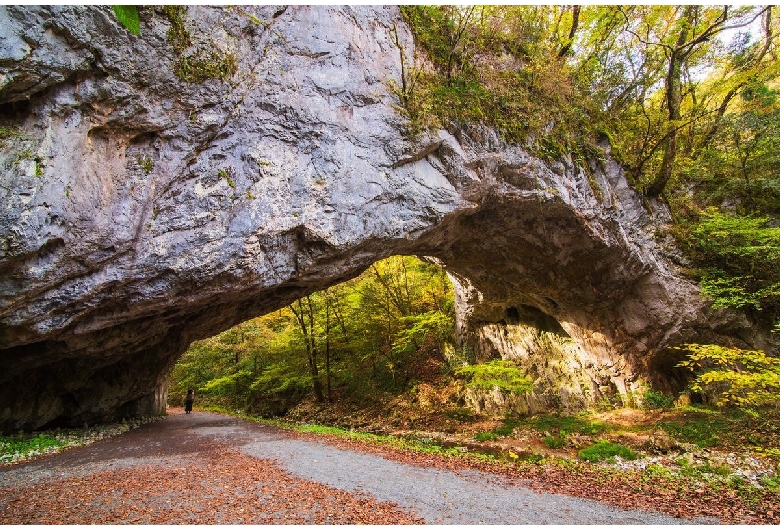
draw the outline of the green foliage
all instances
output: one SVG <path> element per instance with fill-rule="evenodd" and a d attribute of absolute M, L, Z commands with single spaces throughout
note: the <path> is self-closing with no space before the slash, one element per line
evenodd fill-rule
<path fill-rule="evenodd" d="M 233 168 L 222 168 L 218 170 L 218 175 L 220 179 L 225 179 L 227 183 L 231 188 L 235 188 L 235 182 L 233 178 L 234 171 Z"/>
<path fill-rule="evenodd" d="M 112 8 L 118 20 L 125 28 L 136 36 L 140 35 L 140 24 L 138 11 L 136 6 L 128 5 L 113 5 Z"/>
<path fill-rule="evenodd" d="M 217 394 L 231 394 L 235 391 L 236 387 L 242 384 L 242 380 L 249 378 L 252 374 L 249 370 L 239 370 L 237 372 L 207 381 L 200 389 L 201 391 L 214 393 Z"/>
<path fill-rule="evenodd" d="M 399 323 L 401 327 L 397 333 L 392 345 L 393 351 L 397 354 L 401 354 L 416 351 L 419 345 L 423 343 L 430 335 L 440 342 L 447 339 L 450 335 L 452 331 L 452 322 L 450 316 L 439 311 L 429 311 L 419 314 L 399 317 Z"/>
<path fill-rule="evenodd" d="M 287 308 L 241 324 L 214 337 L 194 343 L 174 367 L 169 394 L 173 404 L 179 405 L 187 388 L 199 388 L 198 406 L 215 406 L 274 414 L 283 412 L 289 404 L 313 392 L 321 392 L 324 401 L 338 394 L 355 398 L 374 397 L 382 392 L 412 388 L 420 369 L 426 369 L 431 358 L 443 363 L 443 344 L 452 341 L 454 306 L 452 288 L 444 272 L 435 266 L 410 257 L 395 257 L 378 262 L 358 278 L 309 296 Z M 221 178 L 230 179 L 229 167 L 218 171 Z M 303 318 L 304 328 L 294 310 Z"/>
<path fill-rule="evenodd" d="M 642 403 L 645 409 L 667 409 L 672 407 L 674 403 L 674 398 L 665 394 L 648 389 L 643 396 Z"/>
<path fill-rule="evenodd" d="M 490 362 L 464 366 L 456 369 L 456 373 L 468 379 L 467 386 L 484 391 L 491 391 L 496 388 L 508 394 L 523 394 L 533 390 L 532 382 L 514 362 L 505 360 L 491 360 Z"/>
<path fill-rule="evenodd" d="M 740 430 L 739 422 L 734 418 L 703 409 L 694 409 L 686 414 L 683 421 L 665 421 L 658 423 L 659 427 L 677 439 L 705 448 L 719 446 L 733 434 L 735 430 Z"/>
<path fill-rule="evenodd" d="M 482 124 L 495 128 L 506 142 L 521 143 L 543 158 L 554 160 L 569 155 L 585 172 L 596 199 L 605 200 L 590 166 L 601 157 L 596 139 L 608 139 L 612 155 L 622 163 L 636 186 L 654 197 L 662 193 L 669 201 L 676 224 L 675 231 L 698 271 L 704 293 L 718 306 L 762 309 L 770 320 L 780 316 L 780 283 L 776 220 L 780 210 L 780 99 L 777 84 L 780 67 L 776 52 L 777 34 L 767 22 L 765 6 L 741 6 L 726 10 L 719 6 L 659 6 L 579 6 L 576 11 L 570 6 L 402 6 L 402 12 L 428 62 L 408 57 L 396 36 L 394 41 L 402 56 L 402 78 L 395 88 L 414 135 L 428 128 Z M 764 32 L 742 33 L 728 46 L 718 38 L 729 28 L 743 28 L 763 18 Z M 708 207 L 726 208 L 737 214 L 731 217 L 706 212 Z"/>
<path fill-rule="evenodd" d="M 637 458 L 636 453 L 630 449 L 620 444 L 613 443 L 605 440 L 601 440 L 595 444 L 579 451 L 578 456 L 582 459 L 591 462 L 598 462 L 611 459 L 617 456 L 627 460 L 633 460 Z"/>
<path fill-rule="evenodd" d="M 503 419 L 502 425 L 498 427 L 493 430 L 494 433 L 500 436 L 511 436 L 516 428 L 520 425 L 520 421 L 509 418 Z"/>
<path fill-rule="evenodd" d="M 492 432 L 479 432 L 473 437 L 477 441 L 493 441 L 498 439 L 498 435 L 496 433 Z"/>
<path fill-rule="evenodd" d="M 7 140 L 14 139 L 22 139 L 24 136 L 18 128 L 10 126 L 0 126 L 0 147 L 5 147 Z"/>
<path fill-rule="evenodd" d="M 338 428 L 329 426 L 315 425 L 302 425 L 295 428 L 300 432 L 307 433 L 320 434 L 331 435 L 348 436 L 348 431 Z"/>
<path fill-rule="evenodd" d="M 562 448 L 566 446 L 567 442 L 566 438 L 563 436 L 547 436 L 543 439 L 548 448 L 557 449 Z"/>
<path fill-rule="evenodd" d="M 715 396 L 717 406 L 735 406 L 745 409 L 750 409 L 780 405 L 780 359 L 768 356 L 762 351 L 745 350 L 714 345 L 689 344 L 683 347 L 688 352 L 688 359 L 677 365 L 695 371 L 697 375 L 690 387 L 692 391 Z"/>
<path fill-rule="evenodd" d="M 154 164 L 152 158 L 147 155 L 139 156 L 137 160 L 138 165 L 143 169 L 144 173 L 148 175 L 153 170 Z"/>
<path fill-rule="evenodd" d="M 701 273 L 702 291 L 712 298 L 714 307 L 731 307 L 738 308 L 749 307 L 777 312 L 780 299 L 780 228 L 768 226 L 770 219 L 766 217 L 748 217 L 730 214 L 722 214 L 713 208 L 702 213 L 700 221 L 686 237 L 689 246 L 698 262 L 704 267 Z"/>
<path fill-rule="evenodd" d="M 761 480 L 762 485 L 769 491 L 776 493 L 780 492 L 780 473 L 776 472 L 774 474 L 762 477 Z"/>
<path fill-rule="evenodd" d="M 558 60 L 552 60 L 539 50 L 534 50 L 533 39 L 523 49 L 517 42 L 527 36 L 520 24 L 512 26 L 505 22 L 519 20 L 531 11 L 509 6 L 402 6 L 402 13 L 409 24 L 419 47 L 425 50 L 434 67 L 434 72 L 417 67 L 407 67 L 399 96 L 410 119 L 411 132 L 448 124 L 483 123 L 497 129 L 506 141 L 525 142 L 528 136 L 552 125 L 553 130 L 532 147 L 542 156 L 553 158 L 570 151 L 578 151 L 579 141 L 588 136 L 590 123 L 573 92 L 567 70 Z M 549 146 L 557 146 L 552 152 Z"/>
<path fill-rule="evenodd" d="M 47 434 L 41 433 L 35 436 L 27 436 L 23 435 L 6 437 L 0 437 L 0 461 L 4 462 L 8 462 L 19 456 L 25 456 L 34 453 L 40 453 L 45 452 L 48 447 L 60 447 L 64 445 L 61 441 Z"/>

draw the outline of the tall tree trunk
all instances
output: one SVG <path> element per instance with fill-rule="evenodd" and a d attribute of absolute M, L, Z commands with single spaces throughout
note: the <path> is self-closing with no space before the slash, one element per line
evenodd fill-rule
<path fill-rule="evenodd" d="M 306 296 L 307 306 L 305 310 L 300 299 L 297 301 L 298 309 L 296 310 L 294 305 L 290 306 L 297 319 L 303 335 L 306 355 L 310 374 L 312 378 L 312 386 L 317 402 L 324 402 L 325 398 L 323 394 L 322 385 L 319 376 L 316 358 L 317 355 L 316 344 L 313 331 L 314 323 L 313 307 L 309 296 Z M 306 318 L 308 317 L 309 324 L 307 327 Z"/>
<path fill-rule="evenodd" d="M 327 401 L 330 402 L 332 398 L 331 378 L 330 355 L 330 298 L 326 291 L 325 295 L 326 304 L 325 309 L 326 313 L 325 338 L 326 383 L 327 397 Z"/>
<path fill-rule="evenodd" d="M 578 29 L 580 12 L 581 7 L 578 5 L 573 5 L 572 8 L 572 14 L 573 18 L 571 27 L 566 44 L 562 47 L 558 54 L 558 58 L 561 59 L 567 56 L 571 51 L 573 43 L 574 38 Z"/>
<path fill-rule="evenodd" d="M 681 91 L 683 63 L 687 55 L 682 49 L 686 43 L 691 22 L 697 6 L 686 6 L 683 16 L 682 26 L 674 47 L 671 51 L 665 83 L 665 90 L 670 132 L 663 144 L 663 159 L 657 175 L 647 188 L 646 192 L 648 196 L 655 197 L 659 196 L 665 188 L 672 175 L 677 152 L 678 123 L 681 117 L 682 89 Z"/>

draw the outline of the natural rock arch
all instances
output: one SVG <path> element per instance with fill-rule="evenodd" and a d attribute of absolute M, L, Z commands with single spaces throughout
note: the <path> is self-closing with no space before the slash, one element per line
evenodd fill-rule
<path fill-rule="evenodd" d="M 683 341 L 741 334 L 745 342 L 760 343 L 749 322 L 707 310 L 695 285 L 682 277 L 655 233 L 665 220 L 649 214 L 615 162 L 592 163 L 587 172 L 566 158 L 549 165 L 481 128 L 434 131 L 421 138 L 409 139 L 390 84 L 401 77 L 399 49 L 389 35 L 392 27 L 409 55 L 414 44 L 395 7 L 253 7 L 251 12 L 202 6 L 189 7 L 185 22 L 197 47 L 235 58 L 238 72 L 229 79 L 192 83 L 175 76 L 177 56 L 166 36 L 171 23 L 162 13 L 142 9 L 142 33 L 138 39 L 119 26 L 108 7 L 0 7 L 0 29 L 9 59 L 0 65 L 3 126 L 0 238 L 0 425 L 4 431 L 39 427 L 54 421 L 74 423 L 154 411 L 164 406 L 166 374 L 190 342 L 288 304 L 299 297 L 357 275 L 376 260 L 398 253 L 435 257 L 459 280 L 458 323 L 462 339 L 483 354 L 525 355 L 535 347 L 518 339 L 518 328 L 538 321 L 557 322 L 576 345 L 572 370 L 597 385 L 609 383 L 621 394 L 656 374 L 666 347 Z"/>

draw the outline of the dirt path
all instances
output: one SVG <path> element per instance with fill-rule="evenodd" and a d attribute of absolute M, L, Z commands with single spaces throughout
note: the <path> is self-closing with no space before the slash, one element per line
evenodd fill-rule
<path fill-rule="evenodd" d="M 413 523 L 466 524 L 677 524 L 689 522 L 659 513 L 619 509 L 607 504 L 570 496 L 540 493 L 508 484 L 501 476 L 475 471 L 450 471 L 412 466 L 373 455 L 337 448 L 319 441 L 296 439 L 282 430 L 226 416 L 196 411 L 192 414 L 173 413 L 165 419 L 104 441 L 24 464 L 0 469 L 0 524 L 120 524 L 124 523 L 255 524 L 295 523 L 300 524 L 388 524 Z"/>

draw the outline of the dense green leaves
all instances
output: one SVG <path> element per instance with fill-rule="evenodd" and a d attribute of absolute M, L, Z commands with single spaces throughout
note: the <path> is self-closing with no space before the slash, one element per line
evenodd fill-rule
<path fill-rule="evenodd" d="M 717 405 L 722 406 L 730 405 L 748 409 L 764 407 L 769 405 L 780 406 L 780 359 L 768 356 L 762 351 L 756 351 L 710 345 L 691 344 L 684 347 L 689 351 L 688 360 L 682 362 L 678 365 L 696 371 L 697 375 L 691 386 L 691 390 L 713 396 Z"/>
<path fill-rule="evenodd" d="M 780 300 L 780 228 L 771 226 L 769 217 L 749 217 L 732 214 L 723 214 L 712 208 L 701 214 L 700 220 L 685 237 L 695 258 L 702 267 L 700 272 L 703 293 L 711 297 L 716 307 L 752 308 L 768 310 L 772 318 L 776 317 Z"/>
<path fill-rule="evenodd" d="M 534 388 L 531 380 L 516 363 L 506 360 L 493 360 L 489 362 L 464 366 L 456 369 L 456 373 L 465 377 L 470 381 L 466 385 L 486 392 L 497 389 L 510 395 L 519 395 L 529 392 Z"/>

